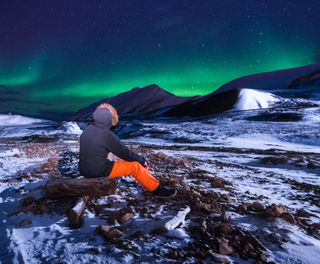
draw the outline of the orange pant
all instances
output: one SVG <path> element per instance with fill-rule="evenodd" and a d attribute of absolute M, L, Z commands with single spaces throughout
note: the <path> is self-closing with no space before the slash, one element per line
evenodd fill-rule
<path fill-rule="evenodd" d="M 133 161 L 130 162 L 126 161 L 116 161 L 110 174 L 109 177 L 119 177 L 131 175 L 135 178 L 135 180 L 145 187 L 146 189 L 150 191 L 154 191 L 159 185 L 159 181 L 152 176 L 149 171 L 142 166 L 139 162 Z"/>

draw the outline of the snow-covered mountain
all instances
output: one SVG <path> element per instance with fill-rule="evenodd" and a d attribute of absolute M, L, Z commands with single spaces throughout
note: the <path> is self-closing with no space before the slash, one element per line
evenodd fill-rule
<path fill-rule="evenodd" d="M 35 123 L 39 123 L 48 121 L 48 120 L 33 118 L 20 115 L 4 114 L 0 114 L 0 126 L 19 125 L 23 125 Z"/>

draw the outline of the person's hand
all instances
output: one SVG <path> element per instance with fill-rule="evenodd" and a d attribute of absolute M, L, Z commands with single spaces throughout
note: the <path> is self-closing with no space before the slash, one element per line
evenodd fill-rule
<path fill-rule="evenodd" d="M 146 161 L 144 164 L 144 166 L 146 169 L 147 170 L 151 169 L 150 168 L 147 163 Z"/>

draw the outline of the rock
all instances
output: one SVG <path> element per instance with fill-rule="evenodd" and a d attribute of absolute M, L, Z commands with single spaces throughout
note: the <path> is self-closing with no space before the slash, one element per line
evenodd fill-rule
<path fill-rule="evenodd" d="M 218 263 L 226 263 L 226 264 L 230 263 L 230 260 L 226 257 L 215 253 L 211 253 L 210 256 L 212 260 Z"/>
<path fill-rule="evenodd" d="M 201 194 L 192 189 L 191 191 L 190 189 L 189 196 L 192 198 L 200 198 L 201 196 Z"/>
<path fill-rule="evenodd" d="M 255 248 L 259 248 L 265 251 L 267 251 L 267 248 L 263 245 L 261 241 L 258 240 L 258 239 L 251 235 L 249 235 L 248 237 L 247 235 L 248 242 L 250 242 L 253 246 Z"/>
<path fill-rule="evenodd" d="M 36 204 L 32 206 L 32 207 L 28 210 L 34 214 L 44 214 L 46 212 L 46 208 L 45 204 L 41 203 L 40 204 Z"/>
<path fill-rule="evenodd" d="M 227 224 L 222 224 L 222 226 L 220 228 L 220 232 L 223 234 L 229 234 L 231 231 L 231 227 Z"/>
<path fill-rule="evenodd" d="M 221 194 L 220 198 L 222 202 L 223 201 L 230 203 L 235 203 L 236 201 L 237 200 L 233 197 L 232 197 L 228 194 Z"/>
<path fill-rule="evenodd" d="M 184 177 L 182 177 L 180 183 L 182 186 L 186 186 L 187 184 L 187 179 L 184 175 Z"/>
<path fill-rule="evenodd" d="M 268 261 L 268 258 L 265 253 L 261 253 L 260 256 L 259 255 L 261 261 L 265 263 Z"/>
<path fill-rule="evenodd" d="M 133 213 L 126 213 L 120 217 L 118 221 L 120 222 L 118 223 L 123 223 L 129 221 L 132 217 L 133 219 Z"/>
<path fill-rule="evenodd" d="M 106 239 L 111 240 L 117 240 L 122 236 L 122 232 L 120 230 L 116 229 L 112 229 L 106 232 L 103 232 L 103 235 Z"/>
<path fill-rule="evenodd" d="M 129 212 L 134 214 L 135 212 L 136 214 L 136 210 L 134 206 L 130 206 L 129 208 Z"/>
<path fill-rule="evenodd" d="M 186 164 L 185 163 L 184 160 L 183 160 L 179 158 L 172 158 L 172 163 L 177 166 L 182 165 L 182 166 Z"/>
<path fill-rule="evenodd" d="M 220 216 L 220 220 L 225 223 L 228 222 L 229 218 L 225 211 L 223 211 Z"/>
<path fill-rule="evenodd" d="M 159 152 L 156 154 L 155 154 L 158 158 L 163 159 L 167 159 L 168 157 L 166 154 L 160 151 L 161 152 Z"/>
<path fill-rule="evenodd" d="M 312 216 L 313 217 L 317 217 L 316 215 L 306 211 L 303 209 L 298 209 L 295 214 L 295 216 L 300 217 L 308 217 Z"/>
<path fill-rule="evenodd" d="M 178 250 L 172 250 L 168 255 L 169 258 L 174 259 L 178 259 L 179 257 Z"/>
<path fill-rule="evenodd" d="M 282 214 L 281 215 L 280 217 L 286 221 L 292 224 L 296 224 L 296 221 L 293 215 L 287 212 L 286 212 Z"/>
<path fill-rule="evenodd" d="M 137 231 L 130 236 L 133 238 L 140 238 L 145 236 L 145 233 L 144 232 L 140 230 L 141 231 Z"/>
<path fill-rule="evenodd" d="M 244 248 L 245 248 L 245 250 L 249 252 L 254 250 L 254 248 L 251 243 L 247 241 Z"/>
<path fill-rule="evenodd" d="M 26 206 L 30 205 L 35 202 L 35 198 L 33 196 L 29 196 L 25 198 L 24 199 L 22 203 L 22 206 L 24 207 L 28 207 Z"/>
<path fill-rule="evenodd" d="M 184 187 L 187 186 L 187 182 L 186 177 L 171 177 L 168 182 L 168 184 L 173 186 L 180 185 Z"/>
<path fill-rule="evenodd" d="M 249 210 L 256 211 L 264 211 L 266 209 L 265 205 L 262 204 L 258 202 L 256 202 L 252 203 L 250 206 L 249 204 L 249 208 L 248 206 Z"/>
<path fill-rule="evenodd" d="M 22 227 L 32 224 L 32 220 L 30 218 L 26 218 L 24 219 L 19 223 L 19 227 Z"/>
<path fill-rule="evenodd" d="M 261 159 L 261 161 L 263 164 L 267 164 L 270 163 L 274 165 L 283 164 L 289 163 L 288 162 L 288 157 L 282 156 L 277 157 L 267 156 L 269 157 L 265 157 Z"/>
<path fill-rule="evenodd" d="M 315 227 L 309 226 L 307 230 L 310 235 L 318 239 L 319 241 L 320 239 L 320 233 L 319 229 L 313 228 Z"/>
<path fill-rule="evenodd" d="M 211 187 L 216 188 L 224 188 L 226 184 L 227 185 L 232 185 L 231 182 L 229 182 L 222 178 L 215 176 L 211 179 L 210 183 L 211 185 Z"/>
<path fill-rule="evenodd" d="M 122 232 L 120 230 L 116 229 L 112 229 L 108 226 L 104 225 L 101 225 L 97 230 L 99 234 L 101 234 L 103 238 L 107 239 L 108 240 L 116 240 L 120 238 L 122 234 Z"/>
<path fill-rule="evenodd" d="M 103 233 L 106 233 L 110 231 L 110 227 L 105 225 L 101 225 L 100 228 L 100 230 L 99 231 Z"/>
<path fill-rule="evenodd" d="M 238 210 L 242 213 L 248 212 L 247 211 L 248 209 L 246 204 L 241 204 L 238 206 Z"/>
<path fill-rule="evenodd" d="M 167 233 L 168 231 L 168 229 L 162 226 L 157 228 L 156 228 L 151 231 L 152 234 L 159 235 L 163 235 Z"/>
<path fill-rule="evenodd" d="M 241 244 L 241 242 L 239 236 L 235 236 L 231 241 L 231 245 L 235 248 L 239 248 Z"/>
<path fill-rule="evenodd" d="M 217 208 L 217 205 L 213 205 L 206 203 L 198 205 L 199 208 L 203 210 L 202 211 L 209 213 L 221 213 L 220 208 Z"/>
<path fill-rule="evenodd" d="M 42 164 L 40 169 L 39 172 L 42 173 L 54 173 L 56 171 L 58 162 L 59 159 L 56 157 L 50 157 L 47 161 L 46 163 Z"/>
<path fill-rule="evenodd" d="M 307 165 L 307 168 L 310 169 L 317 169 L 318 167 L 316 164 L 311 161 L 309 161 Z"/>
<path fill-rule="evenodd" d="M 30 181 L 30 178 L 35 176 L 34 173 L 32 175 L 31 172 L 19 172 L 19 178 L 22 179 L 29 179 Z"/>
<path fill-rule="evenodd" d="M 29 196 L 25 198 L 22 203 L 22 211 L 27 212 L 31 212 L 34 214 L 42 214 L 46 212 L 46 206 L 45 201 L 41 200 L 37 200 L 33 197 L 31 196 Z"/>
<path fill-rule="evenodd" d="M 208 212 L 212 212 L 211 208 L 211 204 L 204 204 L 200 205 L 200 208 L 203 209 Z"/>
<path fill-rule="evenodd" d="M 233 247 L 232 247 L 228 244 L 228 240 L 224 238 L 219 238 L 221 239 L 217 239 L 219 243 L 219 253 L 223 255 L 228 255 L 233 253 L 234 251 Z"/>
<path fill-rule="evenodd" d="M 280 216 L 287 211 L 286 207 L 282 205 L 278 205 L 272 204 L 270 208 L 267 210 L 267 214 L 270 216 L 274 217 L 278 217 Z"/>
<path fill-rule="evenodd" d="M 97 254 L 98 254 L 102 251 L 97 247 L 93 247 L 89 249 L 89 251 L 94 253 Z"/>
<path fill-rule="evenodd" d="M 122 240 L 117 240 L 113 242 L 116 244 L 118 248 L 126 250 L 126 251 L 130 251 L 132 254 L 132 251 L 136 251 L 136 252 L 138 251 L 138 247 L 131 242 L 133 241 L 126 239 Z"/>
<path fill-rule="evenodd" d="M 207 230 L 207 224 L 205 220 L 203 220 L 201 224 L 201 231 L 204 232 Z"/>
<path fill-rule="evenodd" d="M 20 158 L 22 157 L 18 154 L 16 152 L 13 156 L 13 157 Z"/>
<path fill-rule="evenodd" d="M 310 225 L 312 226 L 311 227 L 315 228 L 316 229 L 320 230 L 320 223 L 314 223 Z"/>
<path fill-rule="evenodd" d="M 115 225 L 115 226 L 119 225 L 119 222 L 117 218 L 113 217 L 112 217 L 108 219 L 108 223 L 111 225 Z"/>

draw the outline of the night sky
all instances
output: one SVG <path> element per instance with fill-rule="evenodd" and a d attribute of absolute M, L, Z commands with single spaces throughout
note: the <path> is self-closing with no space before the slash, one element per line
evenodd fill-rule
<path fill-rule="evenodd" d="M 210 0 L 174 0 L 168 1 L 144 0 L 114 0 L 110 1 L 94 0 L 19 0 L 1 0 L 0 5 L 0 98 L 0 113 L 17 112 L 33 115 L 40 113 L 49 115 L 53 111 L 75 111 L 97 100 L 123 92 L 137 86 L 141 87 L 155 83 L 164 89 L 177 95 L 187 96 L 208 94 L 230 80 L 250 74 L 301 66 L 318 62 L 320 57 L 320 1 L 310 0 L 272 0 L 268 1 Z"/>

